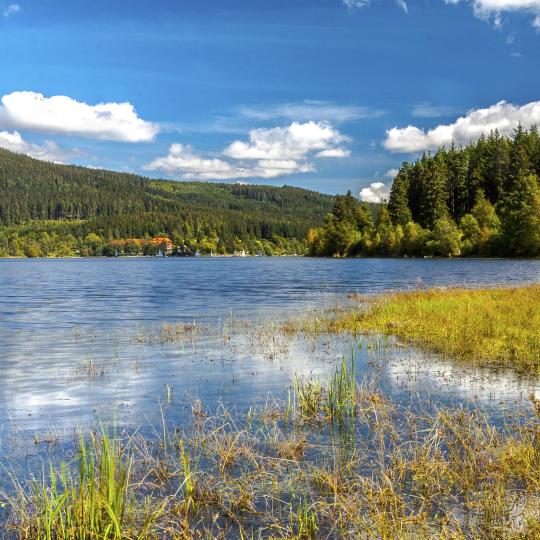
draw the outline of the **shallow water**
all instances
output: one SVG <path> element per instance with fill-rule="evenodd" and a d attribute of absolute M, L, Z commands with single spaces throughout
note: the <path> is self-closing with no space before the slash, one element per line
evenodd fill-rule
<path fill-rule="evenodd" d="M 351 292 L 367 293 L 434 285 L 481 285 L 514 284 L 540 281 L 540 261 L 372 259 L 320 260 L 298 258 L 194 259 L 123 259 L 0 260 L 0 452 L 13 454 L 13 433 L 19 441 L 38 435 L 40 439 L 69 437 L 75 428 L 87 428 L 99 422 L 146 426 L 160 423 L 160 404 L 166 403 L 168 416 L 178 422 L 189 413 L 192 400 L 197 398 L 213 409 L 220 403 L 242 409 L 255 402 L 284 397 L 295 375 L 326 377 L 340 359 L 355 354 L 360 378 L 373 379 L 398 403 L 431 399 L 434 403 L 467 405 L 471 400 L 499 415 L 540 389 L 537 382 L 512 375 L 460 368 L 442 359 L 427 358 L 411 350 L 390 348 L 388 353 L 377 352 L 372 343 L 323 338 L 314 342 L 279 337 L 267 328 L 274 321 L 339 301 Z M 164 322 L 198 323 L 196 330 L 170 343 L 160 337 Z"/>

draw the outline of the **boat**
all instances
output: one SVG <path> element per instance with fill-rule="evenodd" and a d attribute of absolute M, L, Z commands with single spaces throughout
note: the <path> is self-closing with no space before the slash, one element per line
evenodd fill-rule
<path fill-rule="evenodd" d="M 244 249 L 243 248 L 241 255 L 241 257 L 246 257 L 246 253 Z"/>
<path fill-rule="evenodd" d="M 198 249 L 197 249 L 194 255 L 196 257 L 200 257 L 200 253 Z"/>

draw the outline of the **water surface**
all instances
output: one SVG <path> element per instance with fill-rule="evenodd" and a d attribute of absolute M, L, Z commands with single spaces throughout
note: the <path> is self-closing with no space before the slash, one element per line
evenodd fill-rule
<path fill-rule="evenodd" d="M 538 392 L 537 381 L 519 379 L 511 374 L 494 374 L 457 367 L 443 359 L 427 358 L 411 350 L 399 350 L 387 355 L 382 368 L 371 369 L 372 352 L 345 339 L 327 338 L 309 344 L 300 339 L 284 340 L 263 329 L 275 321 L 341 300 L 348 292 L 373 293 L 393 289 L 448 285 L 508 285 L 540 281 L 540 261 L 475 260 L 248 258 L 122 258 L 114 259 L 0 260 L 0 430 L 4 452 L 9 434 L 67 434 L 103 421 L 145 426 L 160 421 L 159 403 L 167 400 L 177 419 L 188 413 L 192 399 L 199 398 L 212 407 L 221 402 L 240 409 L 250 403 L 284 395 L 295 374 L 325 377 L 343 356 L 350 357 L 352 347 L 360 367 L 360 377 L 373 378 L 396 400 L 423 399 L 428 393 L 433 399 L 453 403 L 475 399 L 492 408 L 525 399 L 530 392 Z M 164 342 L 159 338 L 164 323 L 197 323 L 197 331 L 173 342 Z"/>

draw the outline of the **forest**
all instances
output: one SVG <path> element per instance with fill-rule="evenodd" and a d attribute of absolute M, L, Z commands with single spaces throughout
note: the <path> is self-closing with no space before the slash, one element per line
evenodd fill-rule
<path fill-rule="evenodd" d="M 317 256 L 443 256 L 540 257 L 540 137 L 537 128 L 525 129 L 519 126 L 509 138 L 495 131 L 464 147 L 443 148 L 434 153 L 426 153 L 414 163 L 404 162 L 393 182 L 388 201 L 376 209 L 358 201 L 350 194 L 336 197 L 333 210 L 326 216 L 323 226 L 308 231 L 308 253 Z"/>
<path fill-rule="evenodd" d="M 305 253 L 307 230 L 322 221 L 333 205 L 333 197 L 298 188 L 154 180 L 135 175 L 69 165 L 54 164 L 0 149 L 0 256 L 78 256 L 155 254 L 160 248 L 151 239 L 158 237 L 169 238 L 174 246 L 172 254 L 186 255 L 200 253 L 230 254 L 244 250 L 250 253 L 272 255 Z"/>

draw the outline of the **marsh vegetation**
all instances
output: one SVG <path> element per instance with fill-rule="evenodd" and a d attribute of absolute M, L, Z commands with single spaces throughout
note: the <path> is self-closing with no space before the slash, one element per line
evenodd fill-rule
<path fill-rule="evenodd" d="M 531 409 L 517 409 L 504 427 L 494 427 L 482 413 L 461 408 L 427 411 L 398 406 L 383 394 L 374 381 L 357 383 L 351 366 L 344 362 L 327 381 L 296 380 L 288 399 L 254 406 L 244 415 L 223 409 L 210 413 L 199 401 L 193 403 L 190 423 L 170 429 L 164 424 L 149 438 L 136 433 L 115 433 L 104 430 L 80 440 L 72 462 L 43 470 L 43 474 L 26 481 L 13 478 L 15 489 L 5 499 L 10 508 L 8 528 L 17 538 L 299 538 L 521 538 L 536 538 L 540 531 L 540 403 L 533 399 Z"/>
<path fill-rule="evenodd" d="M 6 539 L 45 539 L 338 538 L 409 539 L 535 539 L 540 533 L 540 406 L 536 373 L 539 286 L 499 289 L 434 289 L 335 299 L 331 307 L 311 310 L 288 320 L 248 320 L 229 317 L 216 326 L 197 322 L 162 322 L 134 329 L 124 340 L 114 337 L 114 352 L 106 358 L 88 356 L 68 369 L 65 381 L 100 391 L 131 375 L 142 384 L 149 382 L 154 358 L 163 363 L 171 354 L 179 359 L 159 372 L 159 395 L 152 394 L 154 415 L 148 416 L 150 397 L 144 402 L 145 420 L 95 423 L 93 427 L 36 436 L 30 443 L 39 459 L 1 459 L 0 514 Z M 449 383 L 445 395 L 411 382 L 417 375 L 410 371 L 396 387 L 399 365 L 411 370 L 410 355 L 420 367 L 430 364 L 444 371 L 442 360 L 484 376 L 482 385 L 492 388 L 502 372 L 527 381 L 524 398 L 491 396 L 489 400 L 475 399 L 470 391 L 451 397 L 462 382 Z M 79 327 L 71 332 L 78 346 L 95 346 L 100 336 Z M 189 385 L 199 372 L 203 383 L 198 397 Z M 31 454 L 13 432 L 10 443 Z M 216 384 L 227 391 L 212 396 L 207 387 Z M 219 383 L 209 379 L 213 370 Z"/>
<path fill-rule="evenodd" d="M 440 288 L 399 292 L 374 296 L 352 296 L 352 306 L 327 312 L 316 318 L 292 321 L 285 325 L 284 330 L 292 333 L 300 331 L 313 334 L 321 332 L 342 333 L 377 333 L 400 338 L 406 342 L 473 365 L 508 368 L 518 372 L 540 375 L 540 285 L 512 288 L 465 289 L 461 288 Z"/>

